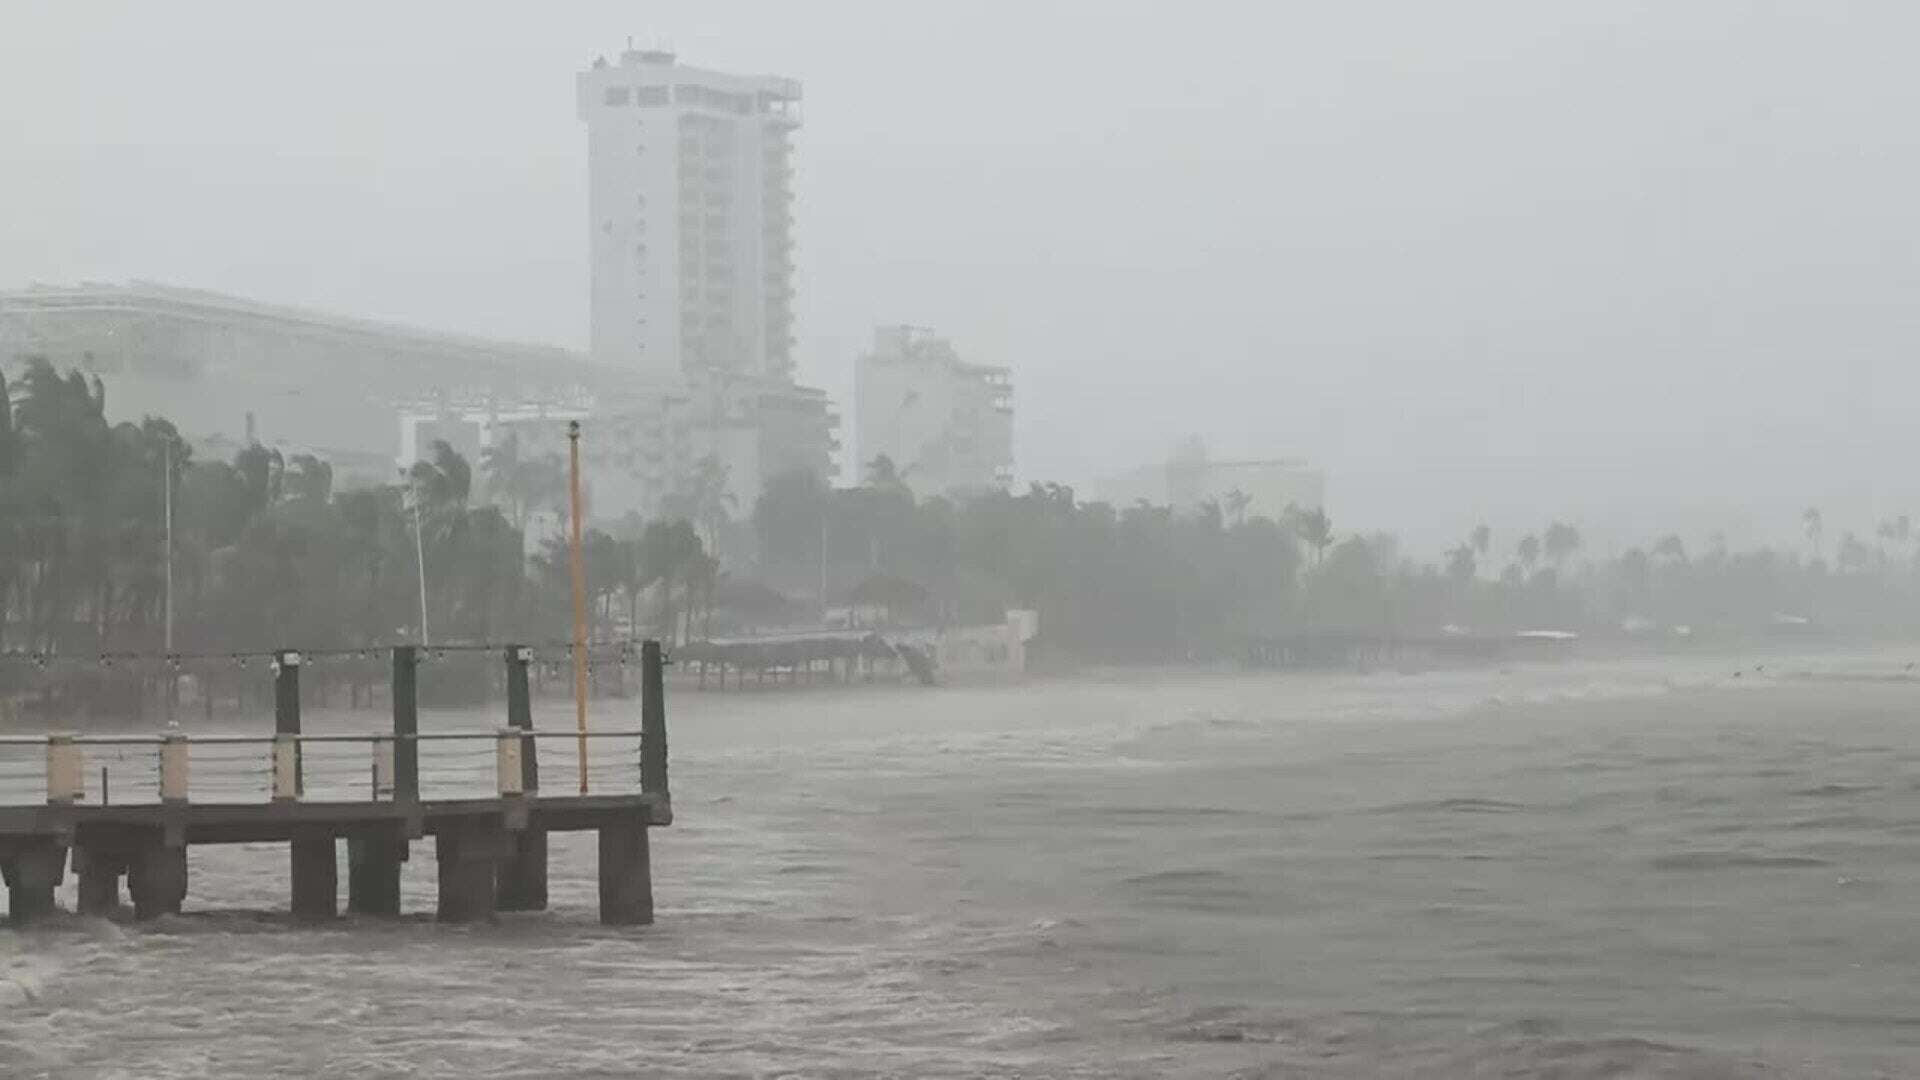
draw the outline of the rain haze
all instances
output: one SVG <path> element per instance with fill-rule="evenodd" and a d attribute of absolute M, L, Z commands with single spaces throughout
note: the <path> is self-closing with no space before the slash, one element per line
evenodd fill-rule
<path fill-rule="evenodd" d="M 801 78 L 808 116 L 796 155 L 798 359 L 802 376 L 842 397 L 875 322 L 936 326 L 971 356 L 1017 369 L 1019 477 L 1082 484 L 1106 470 L 1161 460 L 1179 437 L 1201 433 L 1219 457 L 1305 456 L 1326 469 L 1335 520 L 1360 529 L 1395 529 L 1424 550 L 1483 520 L 1508 533 L 1565 515 L 1602 545 L 1661 530 L 1758 542 L 1794 536 L 1805 504 L 1863 528 L 1917 493 L 1904 465 L 1920 448 L 1904 418 L 1916 384 L 1915 141 L 1903 136 L 1920 88 L 1903 51 L 1920 18 L 1904 3 L 1573 4 L 1245 5 L 570 4 L 538 15 L 495 5 L 30 4 L 13 8 L 0 50 L 0 200 L 0 281 L 149 279 L 483 335 L 585 345 L 584 141 L 572 111 L 572 72 L 624 41 L 670 45 L 692 64 Z"/>
<path fill-rule="evenodd" d="M 1800 1080 L 1920 1076 L 1920 424 L 1920 138 L 1920 4 L 1746 0 L 1191 2 L 119 3 L 0 1 L 0 1079 L 596 1076 Z"/>

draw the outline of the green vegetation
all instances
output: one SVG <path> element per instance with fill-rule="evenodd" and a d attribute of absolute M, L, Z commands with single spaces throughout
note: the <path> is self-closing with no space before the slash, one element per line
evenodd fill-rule
<path fill-rule="evenodd" d="M 0 650 L 85 656 L 103 652 L 161 653 L 165 644 L 165 504 L 169 486 L 173 503 L 174 651 L 190 655 L 289 646 L 346 648 L 421 639 L 416 520 L 426 567 L 428 628 L 435 643 L 562 638 L 571 622 L 566 549 L 555 539 L 531 560 L 522 557 L 529 516 L 561 505 L 566 475 L 558 458 L 523 460 L 511 440 L 486 457 L 478 480 L 469 463 L 441 442 L 394 485 L 335 492 L 327 463 L 251 445 L 227 462 L 193 460 L 190 448 L 168 421 L 108 424 L 102 385 L 36 361 L 13 387 L 0 378 Z M 604 625 L 622 613 L 636 626 L 643 592 L 654 597 L 658 627 L 670 626 L 714 575 L 699 540 L 685 523 L 651 522 L 620 537 L 594 530 L 588 534 L 589 590 Z"/>
<path fill-rule="evenodd" d="M 1038 609 L 1045 648 L 1084 659 L 1149 662 L 1235 655 L 1246 639 L 1319 631 L 1426 636 L 1452 626 L 1486 634 L 1545 627 L 1592 632 L 1747 632 L 1803 617 L 1824 628 L 1891 635 L 1920 629 L 1915 534 L 1905 517 L 1881 524 L 1871 538 L 1842 534 L 1828 564 L 1818 510 L 1802 517 L 1808 552 L 1729 551 L 1719 542 L 1693 557 L 1677 535 L 1603 559 L 1589 559 L 1578 529 L 1561 521 L 1514 540 L 1476 526 L 1435 565 L 1403 558 L 1391 536 L 1341 534 L 1324 512 L 1255 506 L 1238 493 L 1193 513 L 1083 502 L 1059 484 L 969 498 L 916 500 L 886 459 L 875 460 L 859 486 L 835 490 L 808 473 L 777 476 L 748 509 L 740 506 L 718 461 L 704 460 L 660 520 L 624 519 L 587 532 L 588 592 L 596 637 L 654 634 L 672 641 L 821 618 L 823 602 L 930 624 L 998 621 L 1010 606 Z M 328 463 L 250 445 L 229 461 L 200 461 L 166 420 L 108 424 L 103 386 L 37 361 L 14 386 L 0 380 L 0 648 L 21 653 L 161 652 L 165 637 L 164 493 L 173 496 L 174 651 L 196 653 L 288 646 L 348 648 L 422 638 L 416 534 L 425 558 L 427 623 L 434 643 L 564 638 L 571 619 L 566 551 L 557 535 L 528 547 L 529 523 L 564 506 L 564 468 L 558 457 L 525 458 L 512 438 L 494 446 L 475 468 L 441 442 L 392 485 L 336 492 Z"/>

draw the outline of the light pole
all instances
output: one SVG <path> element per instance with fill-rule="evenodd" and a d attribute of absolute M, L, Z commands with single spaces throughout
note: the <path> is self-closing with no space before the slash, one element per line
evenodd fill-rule
<path fill-rule="evenodd" d="M 173 519 L 171 493 L 171 441 L 163 444 L 164 570 L 164 651 L 170 655 L 174 647 L 174 599 L 172 554 L 173 550 Z"/>
<path fill-rule="evenodd" d="M 415 528 L 416 556 L 418 576 L 418 597 L 422 647 L 430 647 L 431 643 L 428 620 L 427 581 L 424 560 L 424 547 L 419 486 L 417 481 L 408 470 L 402 470 L 402 475 L 408 478 L 408 486 L 411 497 L 413 523 Z"/>
<path fill-rule="evenodd" d="M 589 786 L 587 709 L 588 663 L 586 648 L 585 573 L 582 543 L 582 512 L 579 470 L 580 424 L 577 420 L 568 422 L 570 533 L 569 553 L 573 614 L 573 667 L 575 687 L 577 731 L 578 786 L 580 795 L 587 795 Z"/>

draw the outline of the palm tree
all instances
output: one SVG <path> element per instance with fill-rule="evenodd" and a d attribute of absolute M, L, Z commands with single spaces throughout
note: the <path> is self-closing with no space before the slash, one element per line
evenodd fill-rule
<path fill-rule="evenodd" d="M 469 463 L 444 440 L 435 440 L 430 447 L 430 457 L 416 462 L 409 471 L 410 481 L 423 499 L 423 505 L 438 511 L 464 509 L 471 494 L 472 474 Z"/>
<path fill-rule="evenodd" d="M 680 514 L 703 529 L 707 550 L 717 553 L 720 527 L 730 519 L 729 510 L 738 506 L 738 500 L 728 488 L 730 468 L 716 456 L 709 454 L 698 461 L 684 488 L 670 501 Z"/>
<path fill-rule="evenodd" d="M 1804 532 L 1813 549 L 1814 557 L 1818 559 L 1823 558 L 1822 542 L 1823 532 L 1823 519 L 1821 511 L 1816 507 L 1808 507 L 1801 514 Z"/>
<path fill-rule="evenodd" d="M 905 484 L 895 462 L 887 454 L 880 454 L 867 463 L 865 470 L 866 487 L 884 491 L 892 491 L 906 488 Z"/>
<path fill-rule="evenodd" d="M 520 451 L 520 440 L 517 432 L 510 432 L 503 437 L 492 441 L 482 449 L 481 464 L 487 500 L 503 507 L 515 529 L 523 529 L 527 511 L 518 489 L 520 472 L 524 464 Z"/>
<path fill-rule="evenodd" d="M 1223 507 L 1228 518 L 1235 526 L 1245 524 L 1248 508 L 1253 500 L 1251 496 L 1236 487 L 1226 493 L 1222 500 Z"/>
<path fill-rule="evenodd" d="M 518 433 L 511 433 L 483 450 L 482 466 L 488 500 L 502 507 L 513 528 L 524 535 L 528 519 L 539 510 L 562 505 L 566 495 L 566 469 L 564 460 L 557 452 L 528 458 L 522 454 Z"/>
<path fill-rule="evenodd" d="M 1331 520 L 1322 507 L 1316 507 L 1311 512 L 1300 513 L 1296 512 L 1293 524 L 1299 537 L 1314 553 L 1314 564 L 1316 569 L 1321 565 L 1326 551 L 1332 545 L 1333 531 Z"/>
<path fill-rule="evenodd" d="M 1653 547 L 1652 554 L 1675 564 L 1683 564 L 1688 560 L 1683 542 L 1677 534 L 1669 534 L 1657 542 Z"/>
<path fill-rule="evenodd" d="M 1577 528 L 1568 524 L 1556 521 L 1551 523 L 1545 533 L 1544 552 L 1548 561 L 1558 568 L 1564 560 L 1581 546 L 1581 538 Z"/>
<path fill-rule="evenodd" d="M 1903 514 L 1895 518 L 1888 519 L 1879 524 L 1877 532 L 1881 539 L 1892 543 L 1899 549 L 1905 549 L 1912 536 L 1912 523 L 1909 515 Z M 1884 562 L 1885 554 L 1883 550 L 1881 554 Z"/>
<path fill-rule="evenodd" d="M 282 485 L 282 496 L 290 500 L 323 506 L 331 500 L 333 481 L 333 471 L 331 465 L 310 454 L 298 454 L 293 457 L 287 466 Z"/>
<path fill-rule="evenodd" d="M 1533 534 L 1527 534 L 1519 543 L 1516 548 L 1516 555 L 1521 565 L 1529 575 L 1540 558 L 1542 545 L 1538 536 Z"/>
<path fill-rule="evenodd" d="M 758 549 L 759 574 L 789 589 L 817 585 L 829 554 L 826 544 L 828 523 L 833 510 L 832 493 L 817 474 L 804 468 L 778 474 L 768 481 L 752 510 L 752 522 Z"/>
<path fill-rule="evenodd" d="M 255 441 L 243 449 L 235 456 L 234 467 L 245 485 L 249 514 L 257 514 L 280 500 L 285 468 L 284 459 L 278 450 L 268 449 Z"/>
<path fill-rule="evenodd" d="M 1463 590 L 1477 575 L 1474 547 L 1468 543 L 1463 543 L 1448 551 L 1447 556 L 1446 576 Z"/>
<path fill-rule="evenodd" d="M 640 542 L 640 555 L 644 578 L 649 584 L 659 582 L 661 589 L 661 616 L 659 624 L 665 636 L 673 641 L 676 627 L 674 590 L 694 579 L 695 561 L 705 556 L 700 540 L 690 523 L 683 519 L 670 522 L 656 521 L 648 524 Z"/>

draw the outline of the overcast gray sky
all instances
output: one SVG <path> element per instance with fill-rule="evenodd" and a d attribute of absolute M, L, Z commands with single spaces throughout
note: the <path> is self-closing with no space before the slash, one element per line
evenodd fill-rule
<path fill-rule="evenodd" d="M 808 99 L 797 151 L 802 375 L 844 397 L 873 323 L 905 321 L 940 328 L 970 357 L 1015 367 L 1021 476 L 1081 481 L 1114 467 L 1160 458 L 1181 434 L 1202 433 L 1218 455 L 1305 455 L 1324 465 L 1338 528 L 1397 528 L 1429 546 L 1491 521 L 1504 548 L 1523 527 L 1555 515 L 1578 519 L 1601 547 L 1666 527 L 1776 540 L 1795 532 L 1799 506 L 1823 504 L 1833 533 L 1920 506 L 1916 433 L 1920 70 L 1912 61 L 1920 4 L 1488 0 L 1322 3 L 371 3 L 6 3 L 0 76 L 0 284 L 139 277 L 470 332 L 581 345 L 586 339 L 584 133 L 572 110 L 573 73 L 626 41 L 671 44 L 689 64 L 798 77 Z"/>

